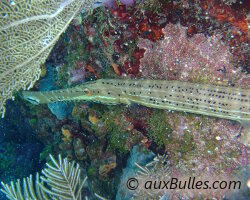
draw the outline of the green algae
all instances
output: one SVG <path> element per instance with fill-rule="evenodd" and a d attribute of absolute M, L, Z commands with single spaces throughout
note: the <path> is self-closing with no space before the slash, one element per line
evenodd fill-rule
<path fill-rule="evenodd" d="M 180 144 L 180 148 L 179 152 L 181 153 L 183 159 L 189 160 L 187 159 L 192 156 L 193 156 L 194 153 L 196 149 L 196 145 L 195 143 L 193 134 L 186 131 L 183 136 L 183 139 L 180 141 L 179 141 L 181 145 Z"/>
<path fill-rule="evenodd" d="M 59 88 L 63 88 L 67 87 L 67 83 L 68 83 L 69 76 L 67 72 L 68 72 L 68 66 L 64 64 L 62 65 L 61 66 L 57 68 L 57 73 L 56 82 Z"/>
<path fill-rule="evenodd" d="M 30 120 L 29 118 L 29 123 L 31 127 L 34 127 L 37 123 L 37 119 L 35 118 L 31 118 Z"/>
<path fill-rule="evenodd" d="M 93 177 L 97 176 L 98 172 L 98 169 L 92 166 L 89 166 L 88 170 L 87 168 L 87 173 L 88 177 L 93 178 L 91 177 L 95 178 Z"/>
<path fill-rule="evenodd" d="M 115 151 L 117 151 L 122 154 L 126 153 L 129 149 L 127 146 L 129 138 L 129 135 L 127 130 L 126 132 L 123 128 L 122 123 L 116 122 L 118 116 L 120 119 L 124 110 L 121 106 L 120 106 L 113 109 L 112 110 L 112 111 L 104 113 L 102 119 L 104 119 L 104 124 L 106 125 L 109 138 L 108 150 Z"/>
<path fill-rule="evenodd" d="M 140 142 L 141 133 L 133 129 L 132 121 L 127 120 L 125 116 L 129 109 L 123 106 L 105 106 L 105 109 L 102 105 L 101 109 L 103 110 L 99 109 L 97 114 L 99 118 L 97 123 L 96 124 L 92 124 L 92 127 L 91 127 L 94 131 L 96 136 L 99 137 L 105 136 L 107 140 L 107 149 L 108 151 L 117 152 L 120 154 L 124 154 L 128 152 L 132 147 L 135 144 Z M 131 127 L 132 129 L 131 129 L 127 127 Z M 94 105 L 95 107 L 98 106 Z M 94 107 L 93 110 L 95 110 Z"/>
<path fill-rule="evenodd" d="M 168 145 L 173 142 L 172 129 L 171 129 L 169 124 L 166 121 L 166 112 L 162 110 L 159 110 L 155 109 L 152 115 L 147 121 L 147 123 L 150 127 L 150 129 L 148 133 L 149 137 L 157 144 L 159 148 L 163 146 L 167 149 Z"/>
<path fill-rule="evenodd" d="M 127 147 L 128 133 L 125 132 L 118 128 L 111 128 L 113 129 L 109 129 L 109 134 L 110 136 L 108 150 L 117 151 L 122 154 L 126 153 L 129 149 Z"/>

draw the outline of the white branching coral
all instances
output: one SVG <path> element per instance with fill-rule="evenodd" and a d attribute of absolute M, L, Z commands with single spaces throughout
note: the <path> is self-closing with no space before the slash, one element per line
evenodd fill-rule
<path fill-rule="evenodd" d="M 50 154 L 51 163 L 46 163 L 46 168 L 42 172 L 43 177 L 37 173 L 35 181 L 34 182 L 31 174 L 30 177 L 23 179 L 23 185 L 20 180 L 17 180 L 16 183 L 12 182 L 8 184 L 1 182 L 3 188 L 0 190 L 5 194 L 8 199 L 13 200 L 21 200 L 25 199 L 30 200 L 42 200 L 59 199 L 63 199 L 82 200 L 82 189 L 87 179 L 86 176 L 83 180 L 81 177 L 81 172 L 79 164 L 75 163 L 75 161 L 71 162 L 68 161 L 67 158 L 62 159 L 61 155 L 59 155 L 57 160 Z"/>
<path fill-rule="evenodd" d="M 166 155 L 161 156 L 159 155 L 154 158 L 152 162 L 148 163 L 146 166 L 140 166 L 139 164 L 135 163 L 139 170 L 136 175 L 136 180 L 138 180 L 138 187 L 135 191 L 134 195 L 135 199 L 160 199 L 165 193 L 166 192 L 161 186 L 163 183 L 160 186 L 159 184 L 161 181 L 170 179 L 169 172 L 169 166 L 170 166 L 167 155 Z M 154 189 L 154 185 L 158 187 L 160 188 L 158 189 Z"/>

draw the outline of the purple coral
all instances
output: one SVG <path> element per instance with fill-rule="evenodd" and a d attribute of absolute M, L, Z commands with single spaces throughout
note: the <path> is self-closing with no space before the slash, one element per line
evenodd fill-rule
<path fill-rule="evenodd" d="M 132 5 L 134 2 L 134 0 L 120 0 L 120 2 L 128 6 Z"/>
<path fill-rule="evenodd" d="M 114 7 L 115 3 L 115 0 L 107 0 L 103 1 L 103 4 L 106 6 L 111 8 Z M 134 0 L 120 0 L 120 2 L 127 6 L 132 6 L 130 5 L 134 4 Z"/>
<path fill-rule="evenodd" d="M 203 34 L 195 34 L 192 38 L 188 38 L 186 32 L 186 28 L 179 24 L 175 25 L 170 23 L 163 30 L 165 36 L 163 40 L 155 42 L 145 39 L 140 39 L 138 47 L 146 49 L 144 56 L 140 61 L 140 70 L 142 74 L 142 77 L 154 79 L 170 79 L 187 81 L 190 80 L 196 80 L 198 76 L 211 81 L 220 81 L 227 75 L 233 72 L 234 68 L 230 62 L 232 55 L 229 50 L 228 46 L 223 43 L 219 35 L 215 35 L 211 37 L 207 37 Z"/>
<path fill-rule="evenodd" d="M 69 72 L 70 76 L 70 78 L 68 84 L 71 85 L 73 83 L 78 83 L 76 82 L 80 83 L 78 82 L 84 82 L 85 78 L 85 70 L 84 68 L 81 68 L 77 69 L 73 69 Z"/>

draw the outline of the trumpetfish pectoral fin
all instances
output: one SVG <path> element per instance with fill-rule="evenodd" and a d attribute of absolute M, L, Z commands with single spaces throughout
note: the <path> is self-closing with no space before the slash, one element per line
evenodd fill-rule
<path fill-rule="evenodd" d="M 242 127 L 240 135 L 240 141 L 245 145 L 249 147 L 250 147 L 250 125 L 249 121 L 242 121 L 240 122 L 242 126 Z"/>

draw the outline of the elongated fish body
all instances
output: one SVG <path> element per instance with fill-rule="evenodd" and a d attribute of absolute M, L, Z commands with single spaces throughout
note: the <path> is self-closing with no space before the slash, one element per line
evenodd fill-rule
<path fill-rule="evenodd" d="M 99 79 L 99 80 L 86 83 L 76 87 L 62 90 L 43 92 L 24 91 L 23 94 L 24 98 L 34 104 L 45 103 L 49 103 L 59 101 L 69 101 L 82 100 L 114 105 L 119 104 L 127 104 L 136 103 L 144 106 L 162 109 L 176 110 L 205 115 L 228 119 L 239 121 L 245 125 L 250 124 L 250 89 L 243 89 L 237 88 L 194 83 L 187 82 L 160 80 L 145 80 L 105 79 Z"/>

